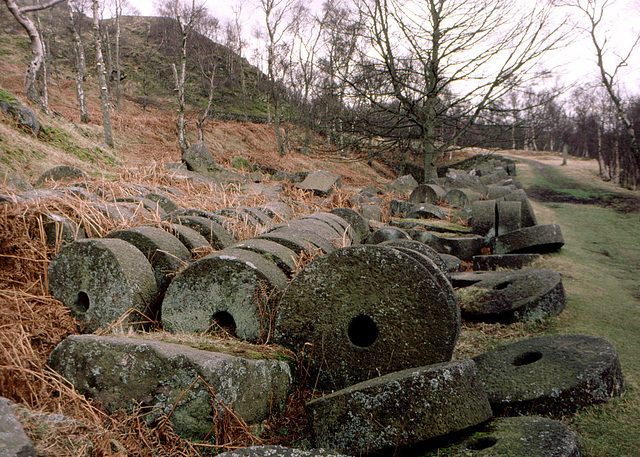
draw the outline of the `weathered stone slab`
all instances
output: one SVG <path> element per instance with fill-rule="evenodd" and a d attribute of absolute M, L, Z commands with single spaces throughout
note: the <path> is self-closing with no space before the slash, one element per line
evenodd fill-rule
<path fill-rule="evenodd" d="M 422 218 L 427 219 L 432 218 L 445 220 L 446 216 L 440 207 L 427 203 L 415 204 L 413 208 L 406 216 L 408 218 Z"/>
<path fill-rule="evenodd" d="M 370 233 L 370 229 L 369 224 L 365 218 L 356 211 L 350 208 L 343 208 L 335 208 L 329 212 L 338 216 L 347 222 L 354 232 L 353 244 L 359 244 L 365 241 Z"/>
<path fill-rule="evenodd" d="M 446 233 L 470 234 L 471 232 L 470 228 L 466 226 L 440 219 L 418 219 L 398 218 L 390 221 L 390 225 L 404 229 L 415 229 Z"/>
<path fill-rule="evenodd" d="M 483 386 L 476 372 L 475 364 L 470 360 L 462 360 L 405 370 L 368 380 L 309 402 L 307 408 L 315 445 L 354 455 L 360 455 L 392 450 L 398 446 L 413 444 L 461 430 L 482 423 L 493 415 Z"/>
<path fill-rule="evenodd" d="M 366 244 L 378 244 L 387 241 L 391 240 L 402 239 L 411 240 L 410 235 L 404 230 L 397 227 L 389 226 L 385 226 L 376 230 L 370 234 L 366 241 Z"/>
<path fill-rule="evenodd" d="M 557 251 L 564 245 L 564 239 L 559 225 L 554 224 L 532 226 L 509 232 L 497 237 L 493 241 L 493 253 L 498 254 L 521 253 L 545 253 Z"/>
<path fill-rule="evenodd" d="M 611 397 L 620 395 L 624 386 L 621 368 L 615 346 L 603 338 L 583 335 L 553 335 L 528 339 L 502 346 L 474 358 L 481 378 L 487 390 L 494 414 L 505 415 L 536 414 L 558 416 L 571 414 L 581 407 L 605 401 Z"/>
<path fill-rule="evenodd" d="M 146 257 L 134 246 L 120 239 L 87 239 L 79 240 L 62 247 L 49 264 L 48 270 L 49 290 L 53 296 L 64 304 L 84 327 L 85 331 L 90 332 L 109 325 L 117 320 L 131 309 L 139 311 L 130 313 L 123 321 L 123 325 L 142 320 L 142 316 L 155 317 L 158 309 L 149 309 L 155 302 L 158 292 L 156 282 L 152 268 Z"/>
<path fill-rule="evenodd" d="M 375 204 L 361 204 L 359 208 L 362 215 L 365 219 L 376 222 L 382 222 L 382 210 L 379 205 Z"/>
<path fill-rule="evenodd" d="M 5 457 L 35 457 L 36 454 L 34 446 L 24 431 L 20 423 L 16 417 L 12 408 L 12 402 L 5 398 L 0 397 L 0 456 Z"/>
<path fill-rule="evenodd" d="M 218 454 L 218 457 L 348 457 L 329 450 L 319 449 L 304 450 L 288 448 L 282 446 L 272 445 L 266 445 L 262 446 L 255 446 L 238 449 Z"/>
<path fill-rule="evenodd" d="M 87 335 L 73 335 L 58 345 L 48 359 L 52 368 L 71 382 L 79 392 L 99 402 L 108 414 L 121 409 L 132 411 L 138 405 L 143 406 L 144 417 L 150 425 L 162 415 L 168 415 L 175 431 L 186 438 L 203 440 L 215 424 L 216 417 L 221 418 L 227 414 L 221 403 L 229 407 L 249 424 L 259 423 L 269 417 L 273 411 L 282 408 L 292 385 L 292 376 L 286 362 L 271 360 L 251 360 L 192 348 L 188 346 L 134 338 Z"/>
<path fill-rule="evenodd" d="M 207 256 L 191 264 L 174 278 L 168 288 L 162 304 L 162 320 L 167 331 L 174 333 L 206 333 L 214 326 L 218 325 L 231 327 L 238 338 L 252 342 L 259 341 L 268 333 L 273 312 L 270 294 L 274 289 L 279 290 L 285 287 L 287 279 L 284 273 L 272 263 L 257 253 L 240 249 L 226 249 Z"/>
<path fill-rule="evenodd" d="M 173 276 L 181 269 L 185 267 L 192 259 L 190 252 L 178 238 L 164 230 L 160 228 L 148 226 L 138 226 L 138 227 L 114 231 L 106 235 L 105 238 L 115 238 L 123 240 L 133 245 L 143 253 L 153 268 L 159 292 L 163 293 L 166 289 Z"/>
<path fill-rule="evenodd" d="M 64 165 L 60 165 L 52 168 L 44 172 L 38 179 L 35 184 L 35 187 L 39 187 L 47 181 L 52 181 L 59 182 L 63 181 L 84 180 L 88 179 L 88 175 L 82 170 L 76 167 Z"/>
<path fill-rule="evenodd" d="M 436 205 L 441 202 L 444 197 L 446 193 L 443 188 L 437 185 L 433 184 L 420 184 L 413 190 L 408 199 L 409 203 L 417 204 L 422 203 L 428 203 L 434 205 Z"/>
<path fill-rule="evenodd" d="M 548 317 L 558 315 L 565 307 L 566 299 L 561 277 L 556 271 L 543 269 L 529 269 L 496 272 L 488 278 L 477 282 L 473 285 L 459 290 L 458 296 L 463 319 L 474 321 L 510 323 L 521 321 L 528 321 L 541 320 Z"/>
<path fill-rule="evenodd" d="M 403 175 L 388 183 L 383 188 L 385 192 L 403 195 L 404 197 L 408 197 L 418 185 L 418 182 L 414 179 L 412 175 L 408 174 L 409 175 Z"/>
<path fill-rule="evenodd" d="M 309 379 L 317 380 L 320 388 L 337 389 L 383 374 L 402 369 L 450 360 L 459 329 L 459 310 L 453 290 L 443 273 L 432 263 L 430 268 L 403 253 L 387 247 L 364 245 L 339 249 L 331 254 L 317 258 L 300 271 L 287 287 L 278 307 L 274 334 L 277 341 L 299 353 L 310 342 L 314 350 L 306 354 L 310 368 Z"/>
<path fill-rule="evenodd" d="M 509 269 L 521 269 L 532 264 L 541 258 L 540 254 L 495 254 L 493 255 L 478 255 L 473 257 L 473 266 L 474 270 L 486 270 Z"/>
<path fill-rule="evenodd" d="M 466 261 L 470 261 L 474 256 L 480 254 L 484 241 L 482 237 L 478 235 L 465 235 L 454 236 L 457 234 L 449 234 L 451 235 L 426 231 L 421 233 L 417 240 L 426 244 L 434 248 L 437 252 L 452 255 Z"/>
<path fill-rule="evenodd" d="M 559 421 L 537 416 L 494 418 L 486 424 L 474 430 L 472 434 L 461 439 L 449 446 L 427 453 L 424 457 L 448 456 L 485 457 L 580 457 L 581 453 L 578 439 L 575 433 L 566 425 Z"/>
<path fill-rule="evenodd" d="M 322 196 L 327 196 L 331 194 L 335 188 L 340 188 L 342 184 L 340 176 L 326 171 L 318 170 L 310 171 L 305 180 L 295 186 L 298 188 L 312 191 L 315 195 Z"/>

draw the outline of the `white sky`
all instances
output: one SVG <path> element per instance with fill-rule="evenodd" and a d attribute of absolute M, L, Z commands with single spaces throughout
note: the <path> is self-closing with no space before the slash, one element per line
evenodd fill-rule
<path fill-rule="evenodd" d="M 579 85 L 583 85 L 597 80 L 599 76 L 595 61 L 595 56 L 591 41 L 585 37 L 566 48 L 546 55 L 543 64 L 546 69 L 553 69 L 560 73 L 560 81 L 568 85 L 575 83 Z M 631 44 L 640 33 L 640 0 L 612 0 L 608 10 L 608 16 L 603 24 L 602 31 L 608 30 L 607 37 L 607 44 L 610 58 L 614 59 L 616 54 L 626 54 Z M 628 67 L 622 70 L 620 79 L 622 91 L 640 96 L 640 46 L 638 46 L 630 61 Z M 239 3 L 238 0 L 205 0 L 205 4 L 213 16 L 218 18 L 223 23 L 234 18 L 233 6 Z M 242 8 L 244 19 L 242 25 L 244 31 L 245 39 L 250 40 L 252 30 L 258 23 L 261 27 L 261 19 L 260 12 L 255 10 L 250 1 L 244 0 Z M 131 0 L 132 4 L 145 16 L 156 15 L 153 5 L 156 0 Z M 319 9 L 324 0 L 312 0 L 312 5 Z M 613 69 L 613 65 L 610 61 L 609 68 Z"/>

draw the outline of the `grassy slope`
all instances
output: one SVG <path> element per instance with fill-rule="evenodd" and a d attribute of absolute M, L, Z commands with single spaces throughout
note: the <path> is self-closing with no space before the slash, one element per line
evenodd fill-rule
<path fill-rule="evenodd" d="M 585 456 L 640 456 L 638 442 L 640 431 L 640 341 L 638 330 L 640 326 L 640 284 L 637 279 L 640 268 L 640 221 L 638 213 L 624 214 L 603 207 L 565 203 L 535 203 L 534 207 L 541 223 L 557 223 L 561 225 L 566 244 L 559 253 L 548 256 L 544 266 L 561 272 L 568 297 L 567 309 L 559 319 L 552 320 L 546 333 L 579 333 L 605 337 L 616 345 L 624 372 L 627 390 L 621 398 L 613 399 L 605 404 L 585 409 L 570 420 L 572 428 L 579 434 Z M 558 167 L 559 161 L 552 161 L 550 166 L 555 168 L 555 175 L 585 184 L 577 193 L 581 196 L 609 191 L 611 186 L 594 179 L 594 169 L 579 163 L 566 169 Z M 548 185 L 542 169 L 520 163 L 518 179 L 527 187 Z"/>

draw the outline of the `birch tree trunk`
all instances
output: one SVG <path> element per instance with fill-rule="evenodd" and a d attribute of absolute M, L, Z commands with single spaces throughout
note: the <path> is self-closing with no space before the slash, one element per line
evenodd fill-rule
<path fill-rule="evenodd" d="M 88 123 L 89 119 L 83 87 L 83 83 L 86 73 L 86 62 L 83 43 L 79 34 L 76 28 L 72 10 L 69 6 L 69 28 L 72 36 L 74 53 L 76 61 L 75 78 L 76 94 L 79 106 L 80 116 L 81 123 Z"/>
<path fill-rule="evenodd" d="M 178 93 L 178 108 L 176 124 L 179 147 L 181 154 L 185 154 L 189 147 L 186 137 L 185 126 L 185 89 L 186 71 L 187 51 L 186 47 L 188 34 L 190 29 L 183 24 L 180 16 L 178 15 L 177 19 L 180 27 L 181 37 L 180 71 L 177 70 L 175 64 L 172 66 L 176 85 L 176 90 Z"/>
<path fill-rule="evenodd" d="M 103 126 L 105 134 L 105 143 L 110 147 L 114 146 L 110 119 L 109 104 L 109 96 L 106 75 L 106 70 L 102 50 L 102 43 L 99 26 L 99 7 L 98 0 L 92 0 L 93 20 L 94 33 L 96 45 L 96 51 L 97 69 L 99 81 L 101 103 L 103 122 Z"/>
<path fill-rule="evenodd" d="M 116 33 L 115 42 L 115 56 L 116 78 L 115 84 L 116 98 L 116 107 L 118 112 L 121 112 L 121 83 L 120 52 L 120 38 L 121 30 L 120 26 L 122 11 L 122 0 L 115 0 L 115 9 L 116 13 L 115 18 Z"/>
<path fill-rule="evenodd" d="M 53 6 L 67 0 L 54 0 L 42 5 L 37 5 L 18 7 L 14 0 L 3 0 L 8 9 L 17 21 L 29 35 L 31 43 L 32 59 L 28 65 L 25 74 L 25 93 L 28 99 L 39 107 L 46 113 L 48 113 L 48 108 L 42 100 L 36 85 L 36 79 L 44 58 L 44 47 L 39 33 L 33 22 L 27 17 L 25 13 L 33 11 L 39 11 Z"/>

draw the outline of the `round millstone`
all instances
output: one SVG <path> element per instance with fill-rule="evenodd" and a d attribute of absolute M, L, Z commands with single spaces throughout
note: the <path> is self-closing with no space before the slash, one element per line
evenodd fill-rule
<path fill-rule="evenodd" d="M 207 256 L 193 263 L 175 277 L 167 289 L 162 306 L 162 319 L 166 330 L 175 333 L 205 333 L 217 326 L 230 328 L 238 338 L 252 342 L 264 339 L 268 334 L 273 316 L 271 292 L 285 288 L 287 278 L 276 266 L 257 253 L 240 249 L 227 249 Z"/>
<path fill-rule="evenodd" d="M 496 235 L 499 236 L 509 232 L 521 229 L 522 213 L 522 205 L 520 201 L 496 201 L 496 218 L 497 222 L 496 231 Z"/>
<path fill-rule="evenodd" d="M 545 253 L 557 251 L 564 245 L 564 241 L 560 226 L 556 224 L 547 224 L 528 227 L 506 233 L 494 239 L 493 246 L 493 254 L 522 253 Z"/>
<path fill-rule="evenodd" d="M 536 414 L 558 416 L 574 413 L 578 408 L 605 401 L 611 397 L 620 395 L 624 386 L 621 368 L 616 349 L 613 344 L 603 338 L 584 335 L 553 335 L 528 339 L 500 347 L 474 358 L 481 378 L 487 390 L 494 414 L 504 416 L 527 414 Z"/>
<path fill-rule="evenodd" d="M 179 210 L 181 208 L 177 204 L 166 195 L 159 193 L 151 192 L 153 193 L 148 193 L 144 195 L 144 198 L 155 202 L 164 210 L 166 214 Z"/>
<path fill-rule="evenodd" d="M 293 212 L 290 206 L 283 202 L 276 201 L 272 201 L 264 204 L 257 208 L 258 210 L 262 211 L 266 214 L 273 219 L 279 219 L 283 221 L 293 218 Z"/>
<path fill-rule="evenodd" d="M 497 270 L 498 268 L 505 269 L 519 269 L 532 264 L 541 258 L 540 254 L 496 254 L 492 255 L 479 255 L 473 257 L 473 266 L 474 270 Z"/>
<path fill-rule="evenodd" d="M 166 218 L 167 214 L 160 204 L 155 201 L 142 197 L 122 197 L 115 200 L 117 202 L 121 202 L 132 203 L 140 205 L 148 211 L 153 214 L 157 215 L 161 219 Z"/>
<path fill-rule="evenodd" d="M 234 238 L 223 226 L 208 218 L 197 216 L 172 216 L 171 221 L 192 228 L 200 233 L 209 243 L 214 249 L 223 249 L 230 246 L 236 242 Z"/>
<path fill-rule="evenodd" d="M 350 208 L 341 208 L 336 208 L 330 211 L 331 214 L 334 214 L 345 220 L 351 226 L 355 233 L 354 244 L 359 244 L 364 242 L 370 233 L 369 222 L 356 211 Z"/>
<path fill-rule="evenodd" d="M 185 209 L 179 209 L 173 212 L 168 215 L 167 219 L 172 220 L 178 217 L 183 216 L 196 216 L 212 220 L 220 225 L 225 226 L 229 221 L 229 219 L 221 215 L 207 211 L 193 208 L 187 208 Z"/>
<path fill-rule="evenodd" d="M 130 312 L 124 323 L 141 322 L 141 314 L 152 319 L 157 315 L 157 309 L 149 308 L 155 303 L 158 292 L 152 268 L 148 260 L 136 247 L 120 239 L 87 239 L 73 242 L 61 248 L 51 262 L 48 268 L 49 289 L 52 295 L 70 309 L 75 318 L 84 325 L 87 332 L 92 332 L 101 327 L 105 327 L 117 320 L 132 308 L 140 313 Z"/>
<path fill-rule="evenodd" d="M 472 203 L 481 199 L 481 195 L 474 191 L 467 189 L 450 189 L 446 194 L 443 199 L 450 207 L 455 208 L 465 208 L 471 206 Z"/>
<path fill-rule="evenodd" d="M 73 221 L 61 215 L 53 213 L 42 213 L 43 227 L 48 245 L 52 247 L 60 246 L 63 244 L 86 238 L 84 230 Z"/>
<path fill-rule="evenodd" d="M 352 455 L 361 455 L 392 450 L 397 446 L 404 446 L 445 435 L 477 425 L 489 419 L 492 414 L 485 390 L 477 374 L 475 364 L 470 360 L 460 360 L 399 371 L 354 385 L 309 402 L 306 407 L 316 447 L 332 449 Z"/>
<path fill-rule="evenodd" d="M 446 263 L 438 252 L 434 249 L 418 241 L 402 239 L 396 239 L 383 242 L 379 244 L 380 246 L 395 247 L 402 247 L 416 251 L 429 258 L 439 267 L 442 272 L 446 273 L 449 271 Z M 449 279 L 448 274 L 447 277 Z"/>
<path fill-rule="evenodd" d="M 242 249 L 255 252 L 261 255 L 271 261 L 277 266 L 290 278 L 293 274 L 297 267 L 296 263 L 299 257 L 294 251 L 278 243 L 265 239 L 253 238 L 234 244 L 234 248 Z"/>
<path fill-rule="evenodd" d="M 521 321 L 534 321 L 557 315 L 564 309 L 566 302 L 565 292 L 560 274 L 555 271 L 546 269 L 526 269 L 514 271 L 497 271 L 471 286 L 457 290 L 463 319 L 473 321 L 511 323 Z"/>
<path fill-rule="evenodd" d="M 123 240 L 131 244 L 140 250 L 149 261 L 153 269 L 159 292 L 164 292 L 172 278 L 178 271 L 186 266 L 192 259 L 190 252 L 178 238 L 164 230 L 160 228 L 149 226 L 140 226 L 138 227 L 114 231 L 106 235 L 105 238 L 115 238 Z"/>
<path fill-rule="evenodd" d="M 313 231 L 300 229 L 292 227 L 281 227 L 260 235 L 255 238 L 271 240 L 283 245 L 299 254 L 304 251 L 311 253 L 318 249 L 325 253 L 333 252 L 336 248 L 331 241 Z"/>
<path fill-rule="evenodd" d="M 356 240 L 357 236 L 354 230 L 346 220 L 335 214 L 323 212 L 319 212 L 306 216 L 299 217 L 301 220 L 312 219 L 317 219 L 331 226 L 340 236 L 343 244 L 346 246 L 355 244 L 359 244 L 359 240 Z"/>
<path fill-rule="evenodd" d="M 432 204 L 428 203 L 421 203 L 415 205 L 411 211 L 406 215 L 406 218 L 413 219 L 430 219 L 432 218 L 445 220 L 447 218 L 441 208 Z"/>
<path fill-rule="evenodd" d="M 438 456 L 436 455 L 475 457 L 581 457 L 579 443 L 576 434 L 566 425 L 559 421 L 537 416 L 495 418 L 478 429 L 474 429 L 472 434 L 447 447 L 436 450 L 426 456 Z"/>
<path fill-rule="evenodd" d="M 210 251 L 211 246 L 207 240 L 197 231 L 189 227 L 183 225 L 167 223 L 165 222 L 161 227 L 166 230 L 177 238 L 190 252 L 207 250 L 207 247 Z"/>
<path fill-rule="evenodd" d="M 520 201 L 522 206 L 521 210 L 522 212 L 522 227 L 530 227 L 535 226 L 538 224 L 533 207 L 524 190 L 519 189 L 505 196 L 505 200 L 510 201 Z"/>
<path fill-rule="evenodd" d="M 495 230 L 496 222 L 496 200 L 489 200 L 485 201 L 483 200 L 474 202 L 471 206 L 471 211 L 472 215 L 470 220 L 472 232 L 484 236 L 493 229 Z"/>
<path fill-rule="evenodd" d="M 334 247 L 341 247 L 340 245 L 342 241 L 343 232 L 338 228 L 336 228 L 318 219 L 297 219 L 288 222 L 288 227 L 291 228 L 304 231 L 313 232 L 331 242 Z"/>
<path fill-rule="evenodd" d="M 442 273 L 434 275 L 422 263 L 399 251 L 385 247 L 364 245 L 339 249 L 329 255 L 317 258 L 300 271 L 286 289 L 278 307 L 275 332 L 277 341 L 297 352 L 305 350 L 310 370 L 309 379 L 314 380 L 318 377 L 318 385 L 330 389 L 341 388 L 383 374 L 398 370 L 450 360 L 460 326 L 459 308 L 453 290 Z"/>
<path fill-rule="evenodd" d="M 446 192 L 440 186 L 433 184 L 421 184 L 412 191 L 407 202 L 415 204 L 424 203 L 429 203 L 433 205 L 437 205 L 443 199 Z"/>
<path fill-rule="evenodd" d="M 367 238 L 366 243 L 372 245 L 378 244 L 383 242 L 391 240 L 402 239 L 411 240 L 411 236 L 404 230 L 397 227 L 390 226 L 386 226 L 376 230 Z"/>

